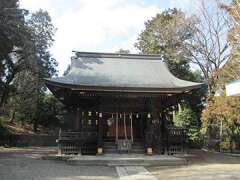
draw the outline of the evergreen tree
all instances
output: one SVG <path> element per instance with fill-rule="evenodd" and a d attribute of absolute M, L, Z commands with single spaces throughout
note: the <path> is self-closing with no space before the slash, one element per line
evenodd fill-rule
<path fill-rule="evenodd" d="M 169 66 L 170 71 L 179 78 L 189 80 L 190 69 L 189 62 L 191 57 L 189 53 L 186 49 L 188 42 L 194 34 L 193 27 L 197 22 L 194 17 L 187 17 L 184 12 L 176 9 L 170 9 L 165 11 L 160 14 L 158 14 L 153 18 L 145 23 L 145 30 L 141 33 L 135 46 L 139 49 L 141 53 L 148 54 L 161 54 L 166 62 Z"/>
<path fill-rule="evenodd" d="M 31 36 L 28 31 L 25 22 L 25 17 L 28 13 L 24 10 L 19 8 L 19 4 L 18 0 L 1 0 L 0 7 L 0 65 L 0 107 L 2 107 L 6 101 L 11 88 L 11 83 L 16 73 L 20 71 L 22 62 L 24 61 L 26 55 L 23 50 L 28 43 Z"/>

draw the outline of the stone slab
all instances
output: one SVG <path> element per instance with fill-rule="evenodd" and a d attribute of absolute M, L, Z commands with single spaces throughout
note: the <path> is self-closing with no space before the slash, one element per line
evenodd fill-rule
<path fill-rule="evenodd" d="M 152 175 L 149 171 L 142 166 L 124 166 L 122 167 L 116 167 L 116 170 L 120 180 L 157 180 L 157 178 Z"/>
<path fill-rule="evenodd" d="M 155 155 L 151 156 L 143 155 L 136 155 L 120 154 L 122 155 L 116 154 L 112 155 L 108 154 L 109 155 L 93 156 L 81 156 L 71 157 L 65 160 L 69 163 L 80 165 L 95 165 L 116 166 L 127 166 L 125 165 L 132 166 L 169 166 L 186 165 L 187 163 L 186 159 L 183 157 L 176 157 L 168 155 Z"/>

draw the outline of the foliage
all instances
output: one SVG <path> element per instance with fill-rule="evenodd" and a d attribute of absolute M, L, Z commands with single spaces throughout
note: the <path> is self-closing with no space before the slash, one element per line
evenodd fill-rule
<path fill-rule="evenodd" d="M 229 43 L 227 38 L 227 34 L 231 25 L 229 18 L 225 11 L 219 8 L 217 1 L 213 0 L 206 6 L 205 0 L 201 0 L 201 3 L 199 7 L 199 23 L 195 24 L 193 28 L 195 33 L 188 45 L 187 48 L 189 52 L 192 57 L 191 62 L 197 65 L 201 71 L 208 87 L 209 94 L 208 95 L 208 99 L 211 100 L 215 94 L 217 90 L 220 77 L 220 70 L 223 65 L 227 62 L 230 55 L 230 48 Z"/>
<path fill-rule="evenodd" d="M 49 49 L 52 45 L 54 41 L 53 37 L 56 30 L 53 25 L 51 21 L 51 19 L 48 13 L 47 12 L 40 9 L 40 10 L 32 14 L 27 23 L 28 28 L 32 36 L 33 45 L 31 49 L 30 48 L 32 57 L 29 57 L 28 62 L 30 67 L 32 67 L 32 71 L 34 71 L 41 78 L 51 77 L 51 76 L 56 74 L 56 69 L 57 63 L 55 59 L 51 57 L 51 55 L 49 51 Z"/>
<path fill-rule="evenodd" d="M 235 137 L 240 138 L 240 134 L 239 130 L 240 124 L 240 98 L 238 97 L 226 97 L 225 93 L 222 93 L 221 96 L 215 97 L 214 98 L 211 102 L 209 102 L 205 110 L 203 111 L 202 116 L 202 132 L 207 135 L 211 138 L 220 138 L 223 144 L 224 144 L 228 141 L 229 141 L 231 145 Z"/>
<path fill-rule="evenodd" d="M 2 1 L 0 7 L 0 38 L 1 42 L 0 49 L 0 106 L 3 107 L 7 100 L 9 94 L 12 90 L 12 83 L 16 75 L 22 71 L 29 70 L 35 74 L 39 77 L 38 79 L 45 77 L 50 77 L 56 73 L 56 68 L 57 63 L 51 56 L 48 49 L 52 45 L 53 41 L 53 37 L 55 29 L 51 22 L 51 19 L 47 12 L 40 10 L 37 12 L 32 14 L 28 14 L 27 11 L 23 10 L 18 7 L 18 0 L 12 0 L 8 1 L 4 0 Z"/>
<path fill-rule="evenodd" d="M 20 66 L 24 60 L 26 54 L 23 49 L 29 43 L 30 35 L 27 29 L 25 22 L 25 16 L 27 15 L 27 11 L 20 9 L 18 4 L 18 0 L 1 0 L 0 7 L 0 65 L 0 108 L 6 101 L 7 97 L 10 90 L 11 82 L 13 79 L 15 74 L 20 70 Z"/>
<path fill-rule="evenodd" d="M 27 14 L 22 14 L 21 18 L 17 19 L 16 24 L 21 20 L 22 26 L 13 24 L 22 29 L 19 32 L 24 30 L 25 36 L 20 36 L 20 34 L 14 34 L 15 30 L 17 32 L 19 31 L 9 24 L 0 27 L 0 35 L 6 31 L 9 31 L 11 37 L 17 36 L 19 39 L 12 40 L 17 42 L 19 41 L 23 42 L 18 46 L 15 44 L 11 45 L 15 48 L 9 48 L 8 53 L 6 50 L 6 55 L 0 57 L 6 58 L 0 62 L 5 62 L 6 66 L 0 66 L 3 68 L 3 73 L 1 78 L 2 82 L 5 81 L 2 89 L 1 90 L 1 105 L 5 104 L 6 100 L 8 100 L 7 106 L 11 115 L 11 120 L 17 119 L 23 121 L 21 122 L 33 123 L 36 130 L 39 123 L 41 114 L 40 110 L 43 106 L 41 96 L 43 96 L 45 92 L 43 79 L 48 78 L 56 74 L 56 68 L 57 64 L 55 59 L 50 55 L 49 48 L 52 46 L 55 29 L 47 12 L 42 10 L 37 11 L 37 12 L 30 14 L 26 17 Z M 22 12 L 18 7 L 16 0 L 15 2 L 15 6 L 10 7 L 13 11 Z M 16 19 L 12 18 L 7 12 L 2 13 L 9 19 L 9 22 L 12 22 Z M 12 11 L 10 15 L 15 15 Z M 8 6 L 8 3 L 3 4 Z M 2 9 L 8 8 L 7 6 Z M 0 10 L 0 16 L 1 14 L 1 8 Z M 5 41 L 9 41 L 6 38 Z"/>
<path fill-rule="evenodd" d="M 240 126 L 240 104 L 239 97 L 227 97 L 225 93 L 225 84 L 230 81 L 234 80 L 240 77 L 239 71 L 240 65 L 239 57 L 240 53 L 239 44 L 239 40 L 240 25 L 239 27 L 240 18 L 239 14 L 240 2 L 239 0 L 234 0 L 230 6 L 220 6 L 227 10 L 229 14 L 232 18 L 233 25 L 230 29 L 228 39 L 230 43 L 232 48 L 230 52 L 230 56 L 228 60 L 224 66 L 220 68 L 218 75 L 217 88 L 222 92 L 220 96 L 214 97 L 209 101 L 205 109 L 202 114 L 202 131 L 207 134 L 209 138 L 220 138 L 221 142 L 220 147 L 223 149 L 231 149 L 233 146 L 233 142 L 240 138 L 240 134 L 239 130 Z"/>
<path fill-rule="evenodd" d="M 63 125 L 63 121 L 64 105 L 56 98 L 51 94 L 42 94 L 40 100 L 40 119 L 39 124 L 43 125 L 45 127 L 58 127 L 62 125 Z"/>
<path fill-rule="evenodd" d="M 185 104 L 189 107 L 191 107 L 191 109 L 194 113 L 196 115 L 197 125 L 198 126 L 202 125 L 201 124 L 201 120 L 200 119 L 202 111 L 203 110 L 205 106 L 203 105 L 206 103 L 207 91 L 207 86 L 205 85 L 206 86 L 202 86 L 202 88 L 195 91 L 190 95 L 184 97 L 185 101 L 184 104 Z M 197 71 L 192 72 L 190 78 L 189 76 L 189 80 L 196 82 L 203 82 L 204 80 L 202 75 L 201 74 L 200 70 L 195 70 Z"/>
<path fill-rule="evenodd" d="M 174 124 L 179 127 L 189 128 L 190 126 L 194 125 L 194 121 L 196 121 L 194 113 L 190 110 L 192 109 L 186 108 L 182 109 L 184 110 L 179 111 L 176 115 L 176 119 L 174 120 Z"/>
<path fill-rule="evenodd" d="M 33 117 L 34 129 L 36 132 L 40 117 L 40 113 L 39 111 L 40 107 L 39 102 L 40 104 L 40 93 L 41 95 L 43 89 L 42 89 L 44 85 L 43 78 L 50 77 L 56 73 L 56 68 L 57 64 L 55 59 L 51 57 L 51 55 L 49 51 L 49 49 L 52 45 L 53 41 L 53 36 L 55 32 L 55 29 L 51 21 L 51 19 L 47 12 L 40 9 L 40 10 L 35 13 L 32 14 L 31 17 L 27 23 L 28 26 L 33 38 L 34 45 L 32 49 L 31 48 L 32 54 L 32 55 L 29 59 L 29 65 L 35 77 L 35 83 L 36 81 L 35 87 L 34 98 L 33 102 L 35 106 L 34 116 Z"/>
<path fill-rule="evenodd" d="M 170 70 L 173 74 L 182 79 L 198 82 L 203 82 L 202 72 L 198 70 L 194 72 L 191 72 L 189 62 L 192 58 L 192 57 L 187 48 L 189 47 L 189 43 L 194 36 L 195 32 L 194 28 L 198 22 L 196 18 L 192 16 L 189 17 L 185 15 L 185 13 L 179 10 L 175 9 L 169 9 L 157 15 L 152 19 L 145 23 L 145 30 L 141 33 L 135 46 L 143 53 L 148 54 L 161 54 L 168 64 Z M 198 124 L 200 124 L 200 116 L 203 105 L 205 100 L 205 96 L 207 91 L 205 87 L 199 91 L 195 92 L 190 96 L 185 96 L 185 104 L 189 105 L 194 112 L 195 112 L 197 116 Z"/>
<path fill-rule="evenodd" d="M 148 54 L 161 54 L 164 60 L 168 63 L 170 71 L 175 75 L 180 78 L 188 80 L 190 71 L 189 66 L 190 55 L 188 51 L 187 52 L 185 47 L 194 34 L 193 27 L 197 22 L 194 17 L 187 17 L 184 12 L 176 9 L 170 9 L 165 11 L 160 14 L 158 14 L 153 18 L 145 23 L 145 30 L 141 33 L 135 46 L 139 49 L 141 53 Z"/>
<path fill-rule="evenodd" d="M 12 120 L 16 117 L 18 120 L 30 123 L 34 116 L 35 116 L 36 108 L 36 98 L 38 90 L 38 86 L 36 86 L 37 81 L 35 76 L 34 73 L 29 70 L 24 70 L 26 71 L 18 72 L 13 81 L 13 84 L 14 90 L 11 94 L 8 104 L 12 112 Z"/>
<path fill-rule="evenodd" d="M 63 117 L 62 118 L 63 109 L 64 105 L 52 95 L 44 92 L 40 92 L 40 94 L 36 94 L 37 90 L 36 89 L 36 80 L 32 73 L 24 71 L 24 72 L 19 73 L 16 77 L 14 81 L 14 85 L 16 86 L 16 93 L 10 97 L 9 103 L 13 116 L 12 118 L 22 122 L 23 123 L 34 124 L 36 113 L 36 107 L 38 110 L 38 124 L 42 125 L 45 127 L 58 127 L 62 125 Z M 39 96 L 38 103 L 34 102 L 33 100 L 35 96 Z M 35 106 L 38 104 L 38 107 Z"/>
<path fill-rule="evenodd" d="M 192 110 L 190 108 L 186 107 L 181 111 L 180 111 L 176 114 L 176 118 L 174 120 L 174 125 L 178 127 L 181 127 L 186 128 L 187 134 L 188 137 L 191 142 L 195 143 L 199 142 L 200 138 L 200 130 L 198 126 L 197 125 L 197 121 L 196 116 Z"/>
<path fill-rule="evenodd" d="M 232 47 L 231 52 L 231 54 L 229 60 L 221 69 L 221 82 L 219 83 L 223 84 L 230 81 L 240 78 L 240 70 L 239 72 L 240 66 L 240 35 L 239 37 L 240 29 L 240 1 L 238 0 L 234 0 L 231 5 L 232 6 L 226 6 L 222 5 L 223 8 L 227 10 L 229 14 L 232 18 L 233 25 L 229 32 L 228 37 L 229 40 Z"/>
<path fill-rule="evenodd" d="M 116 53 L 125 54 L 129 54 L 130 52 L 130 50 L 126 49 L 118 49 L 120 50 L 116 51 Z"/>

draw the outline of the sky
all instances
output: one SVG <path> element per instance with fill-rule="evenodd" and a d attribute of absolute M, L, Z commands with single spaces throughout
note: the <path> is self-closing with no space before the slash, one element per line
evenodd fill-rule
<path fill-rule="evenodd" d="M 165 9 L 176 7 L 181 9 L 189 13 L 193 12 L 197 4 L 197 0 L 119 0 L 20 0 L 20 7 L 29 10 L 32 12 L 36 11 L 40 8 L 49 12 L 53 23 L 57 30 L 54 37 L 55 41 L 50 50 L 53 57 L 57 60 L 58 64 L 59 75 L 61 75 L 70 63 L 70 58 L 73 54 L 72 51 L 109 52 L 114 52 L 120 49 L 129 49 L 133 53 L 137 53 L 137 51 L 134 47 L 134 43 L 136 42 L 139 35 L 144 29 L 144 23 Z"/>

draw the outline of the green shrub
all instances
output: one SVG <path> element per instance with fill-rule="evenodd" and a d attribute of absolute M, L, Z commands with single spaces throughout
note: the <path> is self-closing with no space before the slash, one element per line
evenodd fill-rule
<path fill-rule="evenodd" d="M 186 128 L 188 140 L 195 146 L 199 144 L 200 144 L 201 135 L 200 133 L 200 129 L 197 125 L 196 115 L 194 114 L 190 108 L 186 107 L 184 107 L 182 111 L 179 111 L 176 115 L 175 119 L 174 120 L 174 125 L 178 127 Z"/>

